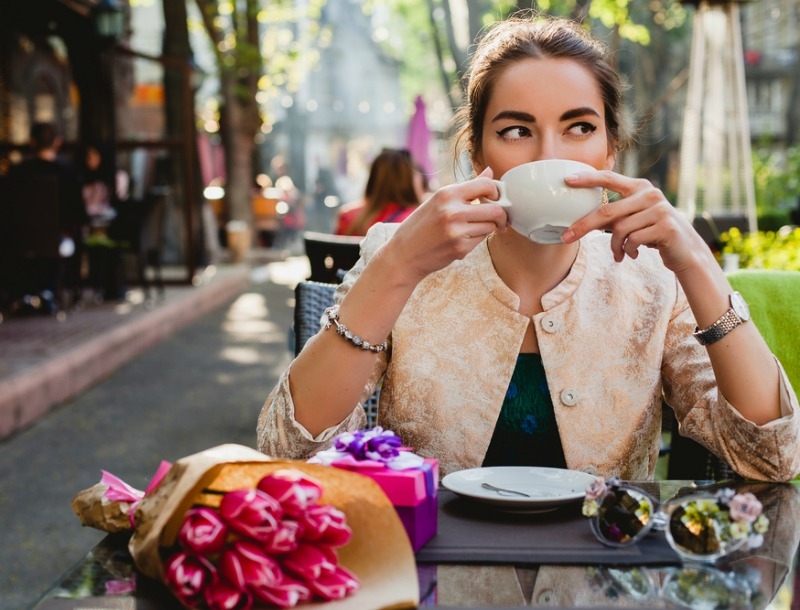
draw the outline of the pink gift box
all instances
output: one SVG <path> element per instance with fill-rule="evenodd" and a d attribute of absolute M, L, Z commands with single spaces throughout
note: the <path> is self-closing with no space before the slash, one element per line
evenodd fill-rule
<path fill-rule="evenodd" d="M 415 553 L 436 534 L 438 522 L 438 461 L 433 459 L 424 459 L 424 467 L 399 471 L 388 468 L 378 469 L 362 469 L 357 472 L 376 481 L 393 504 L 406 530 Z"/>

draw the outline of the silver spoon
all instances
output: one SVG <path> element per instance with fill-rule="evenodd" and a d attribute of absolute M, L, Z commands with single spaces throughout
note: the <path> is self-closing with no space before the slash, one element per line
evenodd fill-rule
<path fill-rule="evenodd" d="M 513 490 L 496 487 L 488 483 L 484 482 L 481 486 L 486 489 L 497 492 L 499 496 L 500 495 L 515 495 L 525 497 L 531 497 L 530 495 L 522 492 Z"/>

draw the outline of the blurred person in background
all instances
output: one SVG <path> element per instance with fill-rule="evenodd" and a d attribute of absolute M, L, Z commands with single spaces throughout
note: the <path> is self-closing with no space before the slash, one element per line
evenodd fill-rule
<path fill-rule="evenodd" d="M 91 143 L 86 145 L 81 159 L 82 163 L 81 174 L 82 194 L 86 210 L 89 217 L 111 219 L 118 215 L 114 204 L 118 201 L 124 201 L 128 198 L 130 180 L 128 175 L 123 169 L 118 169 L 114 176 L 114 187 L 116 191 L 112 196 L 109 186 L 111 179 L 111 171 L 109 155 L 105 154 L 101 145 Z"/>
<path fill-rule="evenodd" d="M 82 195 L 86 212 L 89 218 L 89 230 L 85 242 L 89 263 L 88 283 L 93 290 L 95 301 L 122 299 L 126 292 L 121 248 L 125 247 L 133 240 L 139 238 L 136 234 L 140 228 L 139 211 L 131 208 L 122 208 L 122 204 L 128 200 L 130 181 L 128 173 L 121 169 L 114 171 L 111 157 L 102 144 L 89 142 L 83 149 L 80 172 Z"/>
<path fill-rule="evenodd" d="M 350 235 L 363 236 L 371 226 L 377 223 L 399 223 L 408 217 L 420 203 L 420 195 L 426 186 L 419 181 L 420 172 L 416 171 L 410 153 L 404 149 L 386 149 L 382 150 L 372 163 L 363 198 L 345 205 L 339 213 L 335 233 L 339 235 Z"/>
<path fill-rule="evenodd" d="M 79 178 L 74 168 L 59 159 L 59 152 L 62 142 L 55 125 L 48 122 L 34 122 L 30 130 L 30 144 L 34 156 L 9 169 L 8 179 L 12 180 L 16 177 L 55 177 L 58 185 L 58 202 L 57 207 L 60 241 L 58 249 L 61 262 L 56 259 L 31 259 L 28 263 L 32 266 L 28 273 L 27 290 L 39 293 L 43 311 L 56 311 L 59 307 L 55 296 L 62 287 L 75 288 L 80 282 L 80 256 L 83 230 L 88 221 L 81 193 Z"/>

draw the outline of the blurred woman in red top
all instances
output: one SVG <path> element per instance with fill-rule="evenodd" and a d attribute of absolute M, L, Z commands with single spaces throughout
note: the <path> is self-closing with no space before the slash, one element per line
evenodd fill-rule
<path fill-rule="evenodd" d="M 345 205 L 339 214 L 335 233 L 339 235 L 352 235 L 363 236 L 371 226 L 379 222 L 400 222 L 409 216 L 420 203 L 414 179 L 416 171 L 409 151 L 402 149 L 383 149 L 373 162 L 370 171 L 363 199 Z"/>

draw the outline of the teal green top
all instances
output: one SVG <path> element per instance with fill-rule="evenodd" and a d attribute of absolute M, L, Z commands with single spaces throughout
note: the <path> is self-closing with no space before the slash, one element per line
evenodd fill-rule
<path fill-rule="evenodd" d="M 554 411 L 540 354 L 534 353 L 521 353 L 518 359 L 482 466 L 542 466 L 567 468 Z"/>

